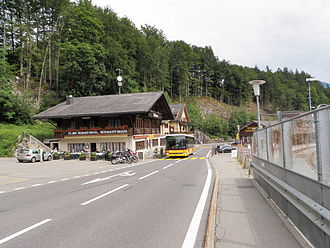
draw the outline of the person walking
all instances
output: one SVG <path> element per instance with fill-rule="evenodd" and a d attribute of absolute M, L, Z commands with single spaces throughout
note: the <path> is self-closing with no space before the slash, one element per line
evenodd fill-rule
<path fill-rule="evenodd" d="M 42 148 L 40 147 L 39 147 L 40 161 L 42 164 L 43 162 L 43 153 L 44 153 Z"/>

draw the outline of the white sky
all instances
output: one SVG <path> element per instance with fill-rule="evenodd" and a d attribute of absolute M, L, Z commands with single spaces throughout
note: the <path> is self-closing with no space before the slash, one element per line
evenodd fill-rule
<path fill-rule="evenodd" d="M 153 26 L 163 31 L 169 41 L 182 40 L 192 45 L 212 47 L 216 56 L 221 60 L 228 60 L 232 63 L 252 67 L 256 65 L 264 70 L 267 64 L 273 71 L 286 66 L 294 71 L 296 69 L 305 71 L 320 80 L 330 83 L 330 0 L 198 0 L 92 0 L 93 4 L 103 7 L 108 6 L 121 17 L 127 16 L 139 29 L 141 25 L 147 24 Z"/>

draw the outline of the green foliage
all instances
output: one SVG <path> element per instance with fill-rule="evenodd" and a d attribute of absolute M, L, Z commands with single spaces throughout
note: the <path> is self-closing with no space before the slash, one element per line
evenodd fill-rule
<path fill-rule="evenodd" d="M 237 132 L 237 126 L 243 126 L 247 124 L 253 120 L 257 120 L 257 116 L 242 109 L 237 109 L 239 110 L 234 110 L 228 123 L 228 132 L 229 136 L 234 137 Z"/>
<path fill-rule="evenodd" d="M 18 137 L 23 134 L 30 134 L 41 140 L 53 137 L 53 131 L 54 127 L 51 123 L 43 122 L 39 122 L 33 125 L 22 125 L 20 126 L 12 124 L 0 124 L 0 157 L 9 157 L 13 155 L 13 150 L 15 146 L 18 141 Z"/>
<path fill-rule="evenodd" d="M 202 128 L 201 128 L 204 132 L 212 137 L 218 137 L 225 138 L 229 135 L 227 135 L 228 131 L 228 121 L 222 118 L 220 118 L 213 114 L 212 114 L 205 117 L 202 122 Z"/>
<path fill-rule="evenodd" d="M 77 96 L 118 94 L 117 77 L 119 68 L 124 79 L 122 93 L 163 90 L 171 98 L 181 102 L 194 96 L 203 97 L 210 97 L 231 105 L 241 106 L 254 99 L 252 87 L 248 82 L 254 79 L 266 80 L 266 84 L 261 87 L 260 101 L 262 106 L 272 106 L 274 110 L 308 110 L 308 85 L 305 79 L 311 76 L 305 72 L 291 71 L 287 67 L 273 72 L 267 67 L 263 70 L 235 65 L 218 58 L 210 46 L 200 47 L 188 44 L 184 41 L 168 41 L 164 32 L 147 24 L 138 29 L 129 18 L 120 18 L 112 9 L 95 7 L 90 0 L 71 1 L 67 0 L 37 0 L 24 5 L 24 1 L 3 1 L 3 10 L 0 14 L 6 25 L 0 27 L 1 33 L 7 35 L 1 41 L 6 41 L 4 45 L 6 49 L 0 49 L 1 86 L 0 99 L 1 120 L 12 123 L 29 122 L 34 108 L 30 104 L 29 96 L 18 96 L 12 92 L 13 85 L 2 85 L 12 79 L 15 73 L 19 78 L 16 87 L 30 91 L 40 92 L 36 82 L 41 82 L 41 95 L 49 95 L 48 91 L 53 91 L 51 101 L 43 100 L 38 111 L 43 110 L 70 95 Z M 313 107 L 323 103 L 330 104 L 330 91 L 313 82 L 311 86 Z M 193 128 L 201 128 L 202 120 L 197 118 L 198 111 L 193 104 L 191 107 Z M 229 133 L 232 134 L 233 127 L 229 127 Z"/>
<path fill-rule="evenodd" d="M 33 123 L 31 118 L 34 113 L 35 109 L 32 103 L 32 101 L 28 91 L 26 91 L 21 95 L 15 94 L 10 82 L 3 82 L 0 86 L 0 121 L 3 122 L 18 124 L 24 124 Z"/>
<path fill-rule="evenodd" d="M 192 131 L 193 130 L 201 129 L 202 125 L 202 115 L 200 110 L 196 103 L 192 100 L 188 102 L 187 103 L 187 109 L 190 119 L 192 127 Z"/>

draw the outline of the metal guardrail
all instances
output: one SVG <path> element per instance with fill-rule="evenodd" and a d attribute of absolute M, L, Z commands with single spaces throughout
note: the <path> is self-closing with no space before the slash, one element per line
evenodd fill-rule
<path fill-rule="evenodd" d="M 265 192 L 309 241 L 314 247 L 326 248 L 330 247 L 330 105 L 290 119 L 285 120 L 279 123 L 263 129 L 256 131 L 253 138 L 252 159 L 251 166 L 255 180 Z"/>

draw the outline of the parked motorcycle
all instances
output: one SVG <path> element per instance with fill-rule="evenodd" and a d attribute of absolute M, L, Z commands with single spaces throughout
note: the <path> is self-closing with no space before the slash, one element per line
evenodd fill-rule
<path fill-rule="evenodd" d="M 136 154 L 136 153 L 129 151 L 128 150 L 127 155 L 131 161 L 135 163 L 138 162 L 138 158 Z"/>
<path fill-rule="evenodd" d="M 111 160 L 110 160 L 112 164 L 125 163 L 131 164 L 132 162 L 132 161 L 128 155 L 123 152 L 116 152 L 112 154 Z"/>

